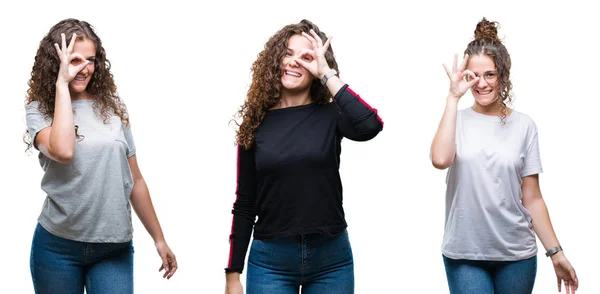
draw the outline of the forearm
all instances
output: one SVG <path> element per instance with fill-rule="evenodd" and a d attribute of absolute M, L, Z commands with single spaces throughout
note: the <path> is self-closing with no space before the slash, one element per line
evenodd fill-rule
<path fill-rule="evenodd" d="M 533 200 L 525 206 L 531 215 L 534 231 L 540 240 L 546 251 L 560 245 L 560 244 L 554 231 L 544 199 L 540 197 Z"/>
<path fill-rule="evenodd" d="M 338 91 L 346 84 L 336 75 L 333 76 L 327 80 L 326 86 L 330 93 L 334 96 L 339 92 Z M 323 77 L 319 77 L 320 79 Z"/>
<path fill-rule="evenodd" d="M 377 113 L 377 110 L 373 108 L 360 98 L 360 96 L 353 91 L 344 83 L 336 92 L 334 98 L 334 102 L 339 107 L 334 109 L 335 111 L 334 115 L 338 117 L 338 129 L 343 136 L 355 141 L 366 141 L 375 137 L 383 128 L 383 122 Z"/>
<path fill-rule="evenodd" d="M 144 179 L 143 178 L 135 180 L 135 181 L 131 196 L 131 203 L 138 217 L 148 232 L 151 236 L 155 243 L 163 242 L 165 241 L 164 236 L 151 200 L 147 186 Z"/>
<path fill-rule="evenodd" d="M 68 84 L 57 82 L 56 85 L 55 106 L 53 120 L 48 142 L 47 149 L 51 156 L 62 161 L 69 161 L 73 156 L 75 148 L 75 129 L 74 125 L 73 112 Z"/>
<path fill-rule="evenodd" d="M 228 262 L 225 271 L 228 273 L 234 272 L 241 273 L 244 268 L 245 258 L 249 245 L 253 230 L 255 217 L 251 217 L 251 212 L 244 212 L 244 209 L 238 203 L 234 204 L 232 230 L 229 239 L 230 249 Z"/>
<path fill-rule="evenodd" d="M 456 149 L 455 140 L 457 113 L 458 99 L 448 96 L 445 109 L 437 131 L 434 137 L 431 147 L 431 159 L 434 166 L 439 169 L 444 169 L 450 166 L 454 160 Z"/>

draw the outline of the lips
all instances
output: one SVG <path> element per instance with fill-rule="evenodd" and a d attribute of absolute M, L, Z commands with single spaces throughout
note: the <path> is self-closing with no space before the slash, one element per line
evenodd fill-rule
<path fill-rule="evenodd" d="M 295 77 L 301 77 L 302 75 L 302 74 L 297 72 L 286 70 L 285 73 L 287 75 Z"/>
<path fill-rule="evenodd" d="M 87 78 L 87 76 L 77 76 L 73 79 L 76 81 L 78 81 L 82 82 L 86 80 Z"/>
<path fill-rule="evenodd" d="M 493 91 L 491 90 L 476 90 L 476 92 L 480 95 L 487 95 L 491 93 Z"/>

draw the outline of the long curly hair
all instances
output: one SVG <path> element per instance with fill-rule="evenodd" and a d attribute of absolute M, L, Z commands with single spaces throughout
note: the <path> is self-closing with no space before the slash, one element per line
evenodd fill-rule
<path fill-rule="evenodd" d="M 506 48 L 502 43 L 498 35 L 499 22 L 489 21 L 484 17 L 477 25 L 474 34 L 474 40 L 469 43 L 464 53 L 470 56 L 481 55 L 485 54 L 493 60 L 498 74 L 499 100 L 498 105 L 500 108 L 500 116 L 503 124 L 508 114 L 508 105 L 513 101 L 512 88 L 512 83 L 510 79 L 511 58 Z"/>
<path fill-rule="evenodd" d="M 314 24 L 307 20 L 303 20 L 299 23 L 287 25 L 272 36 L 266 43 L 263 51 L 259 53 L 258 57 L 251 67 L 253 73 L 252 80 L 245 103 L 239 109 L 237 115 L 242 121 L 236 133 L 236 143 L 247 149 L 251 148 L 254 142 L 255 134 L 263 119 L 268 110 L 280 102 L 282 91 L 281 74 L 282 76 L 282 60 L 286 53 L 289 38 L 294 35 L 304 32 L 309 34 L 311 28 L 322 40 L 324 44 L 328 37 Z M 317 104 L 324 104 L 331 101 L 332 95 L 327 88 L 322 85 L 318 79 L 313 79 L 310 89 L 310 96 L 313 102 Z M 330 45 L 327 51 L 325 57 L 330 68 L 335 69 L 339 74 L 339 69 L 334 57 L 333 49 Z"/>
<path fill-rule="evenodd" d="M 93 42 L 96 50 L 95 57 L 94 72 L 86 90 L 90 94 L 94 97 L 94 106 L 106 123 L 113 114 L 119 116 L 124 124 L 129 125 L 128 113 L 125 105 L 118 96 L 112 73 L 110 72 L 111 64 L 107 58 L 101 40 L 96 34 L 92 26 L 86 22 L 71 18 L 63 20 L 53 26 L 41 41 L 35 57 L 34 64 L 31 73 L 31 78 L 28 83 L 29 87 L 27 91 L 26 106 L 34 101 L 39 101 L 39 110 L 46 118 L 52 120 L 54 115 L 56 83 L 60 65 L 60 60 L 53 44 L 61 44 L 61 33 L 65 34 L 67 45 L 71 40 L 73 33 L 77 33 L 77 40 L 87 39 Z M 31 136 L 27 130 L 24 140 L 30 150 L 33 142 Z"/>

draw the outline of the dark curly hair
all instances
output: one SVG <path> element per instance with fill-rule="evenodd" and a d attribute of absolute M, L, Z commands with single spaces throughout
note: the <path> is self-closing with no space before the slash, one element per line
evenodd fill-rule
<path fill-rule="evenodd" d="M 254 142 L 254 137 L 257 129 L 260 125 L 267 111 L 278 103 L 281 99 L 282 85 L 281 81 L 282 67 L 282 59 L 286 53 L 289 38 L 294 35 L 304 32 L 308 34 L 311 29 L 326 43 L 327 37 L 318 27 L 308 20 L 303 20 L 299 23 L 287 25 L 280 30 L 268 40 L 263 51 L 259 53 L 257 60 L 253 64 L 251 68 L 253 73 L 252 80 L 245 103 L 239 109 L 237 116 L 242 118 L 242 122 L 236 134 L 236 143 L 247 149 L 251 148 Z M 327 88 L 322 85 L 318 79 L 314 79 L 311 85 L 310 92 L 310 96 L 313 102 L 317 104 L 324 104 L 331 101 L 332 95 Z M 333 49 L 330 45 L 327 51 L 325 57 L 330 68 L 337 70 L 339 74 L 339 69 L 334 57 Z"/>
<path fill-rule="evenodd" d="M 35 59 L 31 74 L 31 78 L 28 83 L 29 87 L 27 91 L 26 105 L 38 100 L 40 112 L 47 118 L 51 120 L 54 115 L 56 82 L 58 75 L 60 63 L 54 44 L 61 44 L 61 33 L 65 34 L 67 45 L 75 32 L 78 40 L 88 39 L 93 42 L 96 50 L 95 57 L 94 72 L 86 90 L 90 94 L 94 97 L 94 106 L 99 112 L 105 122 L 114 114 L 120 117 L 124 124 L 129 125 L 129 120 L 126 106 L 119 98 L 113 76 L 110 72 L 111 65 L 107 57 L 101 41 L 89 23 L 75 19 L 65 19 L 54 25 L 41 41 Z M 24 139 L 29 151 L 33 143 L 31 136 L 27 131 Z"/>
<path fill-rule="evenodd" d="M 474 33 L 474 40 L 469 43 L 464 53 L 470 56 L 481 55 L 485 54 L 493 60 L 498 74 L 499 100 L 500 116 L 504 124 L 508 111 L 507 104 L 512 103 L 512 84 L 510 80 L 510 75 L 511 61 L 510 56 L 506 48 L 499 39 L 497 30 L 499 26 L 498 22 L 492 21 L 488 21 L 485 17 L 478 23 Z"/>

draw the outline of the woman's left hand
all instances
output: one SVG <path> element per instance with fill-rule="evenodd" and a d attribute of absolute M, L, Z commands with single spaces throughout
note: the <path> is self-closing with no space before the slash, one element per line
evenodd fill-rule
<path fill-rule="evenodd" d="M 332 37 L 327 38 L 326 42 L 323 45 L 322 39 L 313 31 L 315 30 L 310 30 L 310 35 L 304 32 L 301 34 L 305 37 L 311 42 L 313 49 L 306 49 L 300 52 L 300 56 L 297 60 L 297 62 L 309 71 L 310 71 L 313 76 L 320 79 L 327 73 L 332 70 L 329 66 L 325 57 L 326 52 L 329 47 Z"/>
<path fill-rule="evenodd" d="M 575 270 L 562 252 L 562 251 L 552 256 L 552 261 L 555 271 L 557 277 L 558 289 L 561 293 L 561 284 L 565 283 L 564 284 L 567 294 L 574 294 L 578 287 L 578 279 Z"/>
<path fill-rule="evenodd" d="M 163 277 L 169 279 L 174 275 L 178 268 L 176 258 L 174 254 L 166 243 L 166 242 L 162 241 L 155 244 L 157 250 L 159 255 L 162 260 L 162 264 L 160 268 L 159 267 L 159 272 L 165 270 Z"/>

